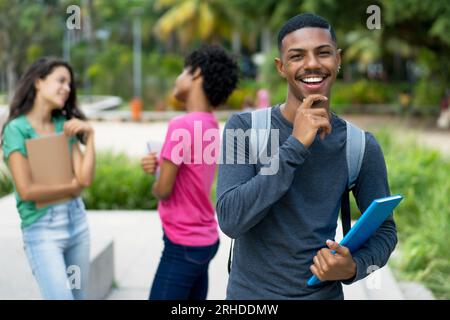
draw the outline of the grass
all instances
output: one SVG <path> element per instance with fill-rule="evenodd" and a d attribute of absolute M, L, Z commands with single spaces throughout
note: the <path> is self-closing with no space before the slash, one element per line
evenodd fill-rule
<path fill-rule="evenodd" d="M 387 165 L 391 190 L 392 194 L 401 193 L 405 198 L 395 211 L 394 217 L 398 227 L 400 256 L 392 262 L 401 279 L 421 282 L 430 289 L 438 299 L 450 299 L 450 247 L 447 243 L 448 236 L 450 229 L 450 161 L 444 157 L 437 151 L 424 148 L 417 144 L 415 137 L 402 137 L 401 133 L 395 131 L 381 130 L 375 134 L 383 149 Z"/>

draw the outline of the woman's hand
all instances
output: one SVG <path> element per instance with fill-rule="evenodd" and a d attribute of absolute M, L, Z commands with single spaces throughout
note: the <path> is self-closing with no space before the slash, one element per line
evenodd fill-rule
<path fill-rule="evenodd" d="M 141 166 L 144 172 L 154 175 L 156 171 L 158 164 L 157 154 L 156 152 L 152 152 L 142 158 L 141 161 Z"/>
<path fill-rule="evenodd" d="M 71 188 L 72 192 L 71 192 L 74 197 L 78 197 L 80 196 L 83 189 L 82 185 L 79 183 L 76 177 L 74 177 L 71 182 Z"/>
<path fill-rule="evenodd" d="M 86 121 L 83 121 L 79 119 L 74 118 L 69 120 L 64 124 L 64 133 L 68 136 L 74 136 L 80 134 L 85 134 L 89 136 L 93 133 L 93 129 L 91 125 Z"/>

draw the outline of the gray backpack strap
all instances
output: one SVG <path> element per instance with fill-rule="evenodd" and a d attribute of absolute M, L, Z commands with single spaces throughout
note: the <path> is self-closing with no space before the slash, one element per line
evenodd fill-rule
<path fill-rule="evenodd" d="M 260 156 L 265 149 L 268 143 L 271 125 L 271 108 L 266 108 L 258 110 L 251 112 L 251 124 L 250 147 L 250 156 L 253 161 L 255 161 L 250 163 L 256 163 L 255 159 L 256 160 L 260 158 Z"/>
<path fill-rule="evenodd" d="M 348 189 L 350 190 L 354 187 L 356 179 L 357 179 L 360 171 L 365 151 L 365 132 L 350 122 L 346 121 L 347 131 L 346 153 L 348 173 L 349 180 L 348 181 Z"/>
<path fill-rule="evenodd" d="M 350 191 L 354 186 L 360 171 L 365 150 L 365 132 L 361 129 L 346 121 L 347 136 L 346 145 L 346 155 L 348 175 L 347 187 L 342 196 L 341 201 L 341 217 L 343 233 L 344 236 L 351 230 L 351 221 L 350 202 L 349 195 Z"/>
<path fill-rule="evenodd" d="M 268 143 L 271 125 L 271 107 L 250 112 L 251 114 L 251 123 L 250 146 L 250 163 L 256 163 L 262 153 L 265 149 Z M 229 273 L 231 272 L 233 249 L 233 244 L 235 240 L 231 239 L 230 249 L 229 254 L 227 268 Z"/>

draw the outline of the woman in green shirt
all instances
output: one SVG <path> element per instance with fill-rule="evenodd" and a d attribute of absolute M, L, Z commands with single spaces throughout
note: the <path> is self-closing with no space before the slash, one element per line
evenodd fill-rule
<path fill-rule="evenodd" d="M 3 156 L 12 174 L 17 207 L 20 217 L 25 251 L 33 273 L 37 281 L 44 299 L 84 299 L 88 283 L 89 261 L 89 232 L 84 205 L 80 195 L 83 189 L 91 184 L 94 176 L 95 166 L 94 132 L 76 103 L 76 91 L 72 68 L 66 62 L 52 58 L 41 58 L 31 65 L 20 80 L 9 110 L 9 117 L 2 130 L 2 140 Z M 33 181 L 27 157 L 25 140 L 56 133 L 64 133 L 68 139 L 74 172 L 74 178 L 70 183 L 57 185 L 43 185 Z M 52 202 L 57 204 L 38 208 L 36 204 L 42 202 Z M 83 153 L 80 148 L 80 142 L 86 146 Z"/>

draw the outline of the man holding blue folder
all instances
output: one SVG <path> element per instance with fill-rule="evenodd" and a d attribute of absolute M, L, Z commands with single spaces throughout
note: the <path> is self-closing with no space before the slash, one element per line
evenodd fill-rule
<path fill-rule="evenodd" d="M 387 218 L 363 246 L 353 253 L 329 239 L 334 239 L 341 199 L 349 179 L 346 148 L 348 142 L 346 122 L 330 111 L 330 92 L 340 68 L 341 58 L 333 28 L 321 17 L 311 14 L 300 14 L 287 21 L 278 34 L 279 57 L 275 61 L 279 74 L 286 79 L 288 86 L 286 101 L 273 107 L 269 113 L 270 135 L 277 134 L 279 145 L 273 151 L 271 142 L 267 144 L 267 152 L 270 156 L 269 164 L 251 163 L 248 139 L 239 140 L 236 134 L 229 136 L 229 132 L 245 131 L 254 127 L 253 116 L 247 112 L 232 115 L 226 124 L 223 139 L 222 159 L 227 159 L 219 168 L 216 206 L 219 224 L 223 232 L 235 240 L 231 269 L 227 291 L 227 299 L 343 299 L 342 283 L 347 284 L 363 279 L 374 266 L 383 267 L 397 244 L 396 228 L 392 215 Z M 352 190 L 360 210 L 364 211 L 374 199 L 390 196 L 386 167 L 382 150 L 372 134 L 365 133 L 364 151 L 359 173 Z M 245 149 L 245 163 L 229 163 Z M 313 274 L 323 281 L 316 285 L 308 286 L 307 281 Z M 263 167 L 275 167 L 276 171 L 271 174 L 264 174 Z"/>

